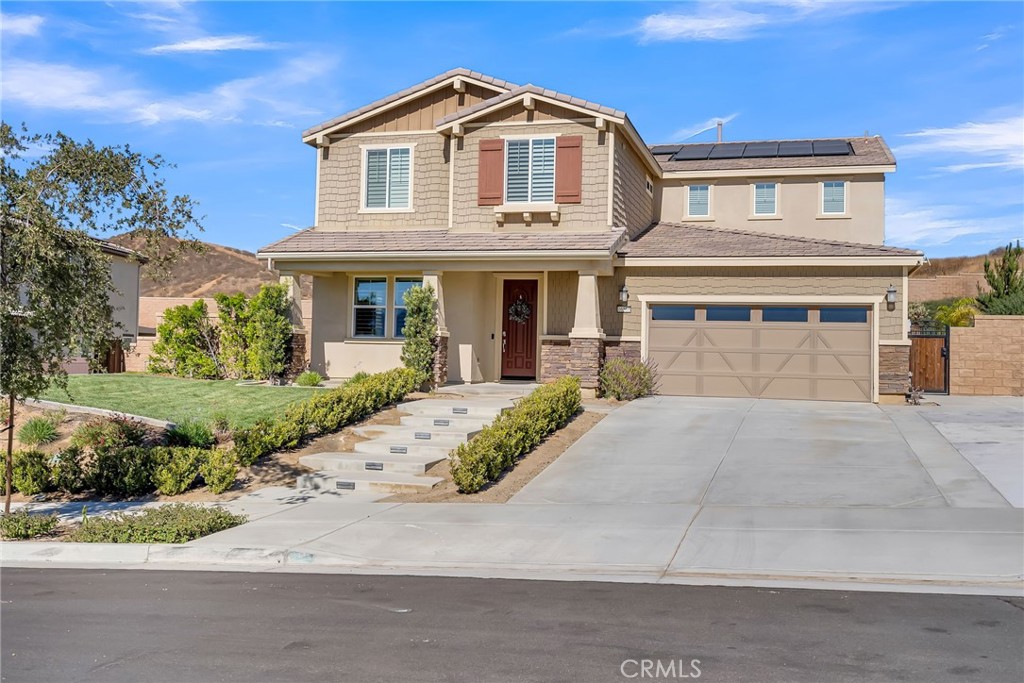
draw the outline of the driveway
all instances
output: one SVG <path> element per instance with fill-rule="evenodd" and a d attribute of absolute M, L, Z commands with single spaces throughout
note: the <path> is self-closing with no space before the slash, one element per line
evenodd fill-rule
<path fill-rule="evenodd" d="M 570 504 L 665 503 L 704 506 L 933 508 L 956 507 L 985 508 L 1009 507 L 1006 497 L 978 469 L 1001 473 L 1000 480 L 1011 480 L 1015 466 L 1019 471 L 1024 435 L 1012 427 L 1011 407 L 974 402 L 968 417 L 952 421 L 966 410 L 962 405 L 941 410 L 927 407 L 879 406 L 870 404 L 673 397 L 653 397 L 629 403 L 608 416 L 513 498 L 510 502 Z M 1016 410 L 1016 424 L 1020 426 L 1021 410 Z"/>

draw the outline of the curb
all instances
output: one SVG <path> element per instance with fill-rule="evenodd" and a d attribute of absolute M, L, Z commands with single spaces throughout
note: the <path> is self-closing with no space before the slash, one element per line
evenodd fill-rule
<path fill-rule="evenodd" d="M 173 427 L 175 423 L 128 413 L 93 407 L 76 405 L 41 399 L 26 398 L 25 404 L 52 410 L 64 410 L 68 412 L 91 414 L 109 417 L 124 417 L 145 423 L 158 428 L 168 429 Z"/>

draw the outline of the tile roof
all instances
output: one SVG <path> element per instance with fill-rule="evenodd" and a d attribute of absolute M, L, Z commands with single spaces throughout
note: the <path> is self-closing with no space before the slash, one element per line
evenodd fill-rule
<path fill-rule="evenodd" d="M 634 240 L 621 247 L 618 253 L 629 258 L 775 257 L 922 256 L 922 252 L 903 248 L 744 231 L 697 225 L 661 222 L 654 224 Z"/>
<path fill-rule="evenodd" d="M 502 252 L 534 251 L 543 252 L 604 251 L 610 255 L 623 239 L 624 231 L 620 229 L 585 232 L 540 232 L 534 233 L 456 232 L 444 230 L 332 231 L 309 228 L 258 250 L 260 255 L 274 253 L 319 253 L 342 254 L 389 253 Z"/>
<path fill-rule="evenodd" d="M 439 119 L 435 123 L 436 128 L 465 118 L 495 105 L 515 98 L 525 94 L 534 94 L 562 102 L 597 113 L 621 119 L 626 117 L 625 112 L 609 107 L 530 84 L 526 84 L 478 103 L 470 107 L 462 109 Z"/>
<path fill-rule="evenodd" d="M 671 154 L 663 151 L 669 145 L 655 145 L 649 146 L 664 171 L 705 171 L 782 168 L 827 167 L 893 165 L 897 162 L 885 141 L 879 136 L 869 137 L 829 138 L 845 140 L 851 144 L 853 154 L 846 156 L 814 156 L 696 160 L 670 161 Z M 726 142 L 756 143 L 791 142 L 779 140 L 765 140 L 761 141 L 728 141 Z M 792 142 L 812 142 L 815 140 L 800 140 Z M 693 145 L 681 145 L 685 148 Z M 670 147 L 678 148 L 679 144 Z"/>
<path fill-rule="evenodd" d="M 487 83 L 504 90 L 516 88 L 515 84 L 464 68 L 460 67 L 443 73 L 400 91 L 387 96 L 364 106 L 329 120 L 306 130 L 302 134 L 303 138 L 310 136 L 384 106 L 449 79 L 458 76 L 463 76 Z"/>

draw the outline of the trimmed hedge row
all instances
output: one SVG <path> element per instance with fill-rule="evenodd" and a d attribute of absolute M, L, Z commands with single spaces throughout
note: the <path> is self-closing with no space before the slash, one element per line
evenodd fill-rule
<path fill-rule="evenodd" d="M 459 491 L 465 493 L 476 493 L 488 482 L 496 481 L 506 469 L 514 467 L 517 459 L 537 446 L 545 437 L 563 427 L 581 407 L 580 378 L 568 376 L 538 388 L 516 403 L 514 407 L 498 416 L 493 422 L 470 441 L 459 446 L 450 456 L 450 470 Z"/>
<path fill-rule="evenodd" d="M 242 524 L 247 520 L 246 516 L 233 514 L 221 508 L 177 503 L 146 509 L 139 513 L 119 512 L 106 517 L 84 519 L 80 527 L 70 535 L 69 540 L 75 542 L 100 543 L 183 543 Z"/>
<path fill-rule="evenodd" d="M 261 457 L 277 451 L 294 448 L 311 438 L 334 432 L 400 400 L 419 386 L 417 372 L 406 368 L 399 368 L 367 376 L 356 381 L 350 381 L 338 389 L 321 392 L 309 399 L 286 408 L 282 417 L 276 420 L 260 420 L 251 427 L 236 430 L 233 434 L 234 448 L 240 462 L 247 467 Z"/>

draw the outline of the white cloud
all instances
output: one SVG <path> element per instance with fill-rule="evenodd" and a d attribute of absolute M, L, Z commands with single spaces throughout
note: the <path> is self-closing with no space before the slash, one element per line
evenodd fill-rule
<path fill-rule="evenodd" d="M 672 133 L 671 140 L 678 142 L 682 142 L 699 134 L 716 128 L 719 121 L 726 124 L 732 121 L 738 117 L 740 113 L 733 113 L 724 117 L 713 117 L 701 122 L 684 127 Z"/>
<path fill-rule="evenodd" d="M 300 231 L 304 229 L 304 228 L 294 224 L 286 223 L 280 223 L 280 226 L 296 231 Z"/>
<path fill-rule="evenodd" d="M 967 122 L 951 127 L 925 129 L 903 135 L 911 141 L 897 147 L 894 151 L 898 157 L 953 155 L 957 162 L 940 166 L 941 170 L 954 173 L 985 168 L 991 169 L 1024 170 L 1024 116 L 1017 115 L 986 122 Z"/>
<path fill-rule="evenodd" d="M 242 50 L 246 51 L 275 49 L 280 46 L 278 44 L 265 42 L 253 36 L 245 35 L 225 35 L 223 36 L 207 36 L 153 47 L 144 51 L 150 54 L 189 53 L 200 53 Z"/>
<path fill-rule="evenodd" d="M 30 36 L 38 35 L 39 31 L 45 20 L 42 16 L 36 15 L 15 15 L 4 13 L 0 13 L 0 32 L 7 35 Z"/>
<path fill-rule="evenodd" d="M 978 218 L 972 217 L 970 207 L 929 203 L 922 204 L 908 198 L 888 197 L 886 201 L 886 242 L 894 245 L 926 247 L 945 244 L 957 238 L 969 235 L 991 236 L 993 243 L 1004 239 L 1009 235 L 1019 234 L 1019 216 L 1003 216 Z"/>

